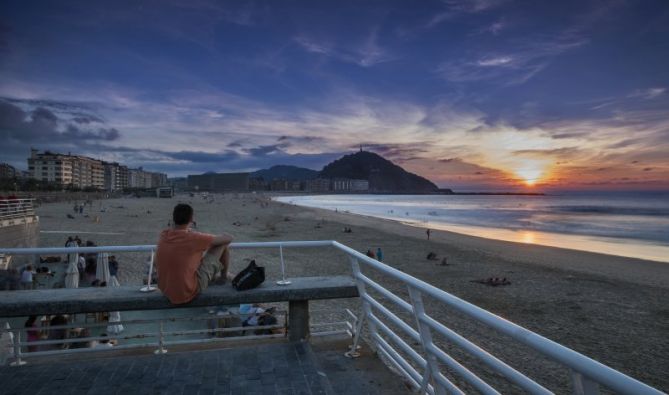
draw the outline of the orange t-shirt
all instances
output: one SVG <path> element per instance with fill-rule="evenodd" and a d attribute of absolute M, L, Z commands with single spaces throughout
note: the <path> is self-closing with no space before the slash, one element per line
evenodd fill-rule
<path fill-rule="evenodd" d="M 214 239 L 213 235 L 186 230 L 176 229 L 166 229 L 161 232 L 156 252 L 155 261 L 158 277 L 158 287 L 172 304 L 180 304 L 189 302 L 198 294 L 198 283 L 197 272 L 204 253 L 210 246 Z"/>

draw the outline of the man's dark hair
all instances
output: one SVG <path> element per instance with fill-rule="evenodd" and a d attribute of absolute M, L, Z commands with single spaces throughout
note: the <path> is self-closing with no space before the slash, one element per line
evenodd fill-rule
<path fill-rule="evenodd" d="M 193 210 L 191 206 L 187 204 L 179 204 L 174 207 L 173 214 L 173 221 L 175 225 L 185 225 L 189 223 L 192 219 L 193 215 Z"/>

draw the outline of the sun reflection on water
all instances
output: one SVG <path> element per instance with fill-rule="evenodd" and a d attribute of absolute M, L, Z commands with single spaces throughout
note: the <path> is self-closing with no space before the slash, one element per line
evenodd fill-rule
<path fill-rule="evenodd" d="M 535 233 L 530 231 L 523 231 L 520 236 L 520 242 L 526 243 L 529 244 L 534 244 L 535 242 Z"/>

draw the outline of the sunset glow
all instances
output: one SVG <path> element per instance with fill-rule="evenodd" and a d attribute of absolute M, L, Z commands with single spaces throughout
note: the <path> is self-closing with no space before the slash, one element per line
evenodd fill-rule
<path fill-rule="evenodd" d="M 25 169 L 29 147 L 81 154 L 148 168 L 175 176 L 212 171 L 251 171 L 282 163 L 319 170 L 333 160 L 363 147 L 443 187 L 461 191 L 522 190 L 646 190 L 669 189 L 669 140 L 665 131 L 669 128 L 669 56 L 652 43 L 669 42 L 669 33 L 655 16 L 667 11 L 666 1 L 618 2 L 603 7 L 595 2 L 575 2 L 569 7 L 554 7 L 544 1 L 521 7 L 505 1 L 459 2 L 426 2 L 417 8 L 407 2 L 372 5 L 338 2 L 283 6 L 203 0 L 194 4 L 176 2 L 145 4 L 137 8 L 111 5 L 102 10 L 87 2 L 69 8 L 46 3 L 38 14 L 22 2 L 4 2 L 1 8 L 4 28 L 0 48 L 0 161 Z"/>
<path fill-rule="evenodd" d="M 534 232 L 528 231 L 523 231 L 520 237 L 520 241 L 523 243 L 530 244 L 534 244 L 535 242 L 535 236 Z"/>

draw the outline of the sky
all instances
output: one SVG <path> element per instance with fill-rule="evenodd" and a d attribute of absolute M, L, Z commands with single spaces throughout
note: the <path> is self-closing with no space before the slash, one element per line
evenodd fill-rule
<path fill-rule="evenodd" d="M 284 163 L 318 170 L 332 160 L 361 148 L 377 153 L 443 187 L 471 191 L 512 190 L 669 190 L 669 1 L 513 1 L 509 0 L 377 1 L 222 1 L 194 0 L 132 1 L 3 1 L 0 5 L 0 160 L 26 170 L 30 147 L 81 154 L 178 176 L 213 171 L 249 171 Z"/>

